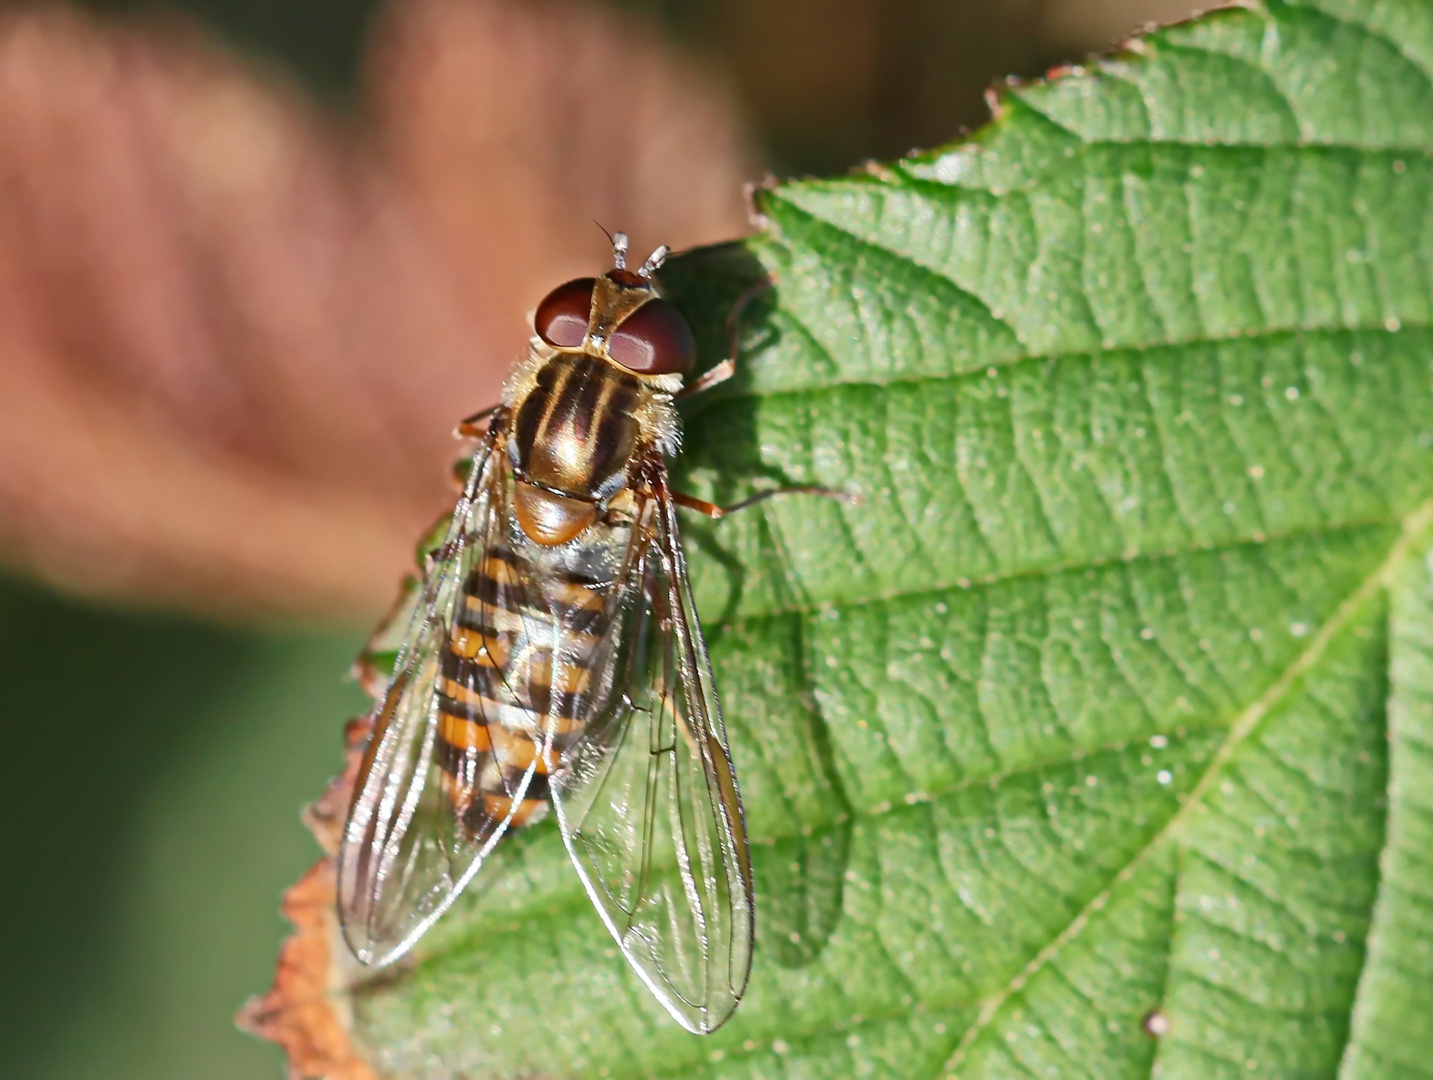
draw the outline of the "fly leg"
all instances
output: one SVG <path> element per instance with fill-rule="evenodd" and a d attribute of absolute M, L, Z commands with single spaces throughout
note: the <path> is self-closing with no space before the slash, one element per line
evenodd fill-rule
<path fill-rule="evenodd" d="M 486 435 L 491 425 L 483 422 L 487 421 L 502 409 L 502 405 L 493 405 L 459 422 L 454 431 L 454 437 L 462 439 L 481 438 Z"/>
<path fill-rule="evenodd" d="M 502 430 L 506 419 L 506 412 L 502 405 L 494 405 L 459 422 L 452 433 L 456 439 L 481 439 L 487 444 Z M 450 471 L 450 478 L 456 491 L 465 492 L 471 477 L 473 458 L 469 456 L 453 462 Z M 490 444 L 485 449 L 492 450 Z"/>
<path fill-rule="evenodd" d="M 749 303 L 776 285 L 774 279 L 769 277 L 743 291 L 734 304 L 727 320 L 729 356 L 676 393 L 673 400 L 687 399 L 705 392 L 731 378 L 735 373 L 740 351 L 740 320 Z M 777 495 L 792 494 L 810 494 L 835 498 L 852 505 L 860 505 L 860 495 L 817 486 L 787 486 L 760 492 L 732 504 L 722 506 L 676 491 L 669 491 L 672 501 L 677 505 L 695 510 L 713 519 L 718 519 Z"/>
<path fill-rule="evenodd" d="M 393 605 L 370 637 L 354 666 L 353 673 L 365 690 L 376 699 L 382 697 L 389 675 L 375 663 L 375 658 L 392 647 L 391 638 L 399 619 L 407 620 L 411 613 L 411 605 L 420 598 L 435 567 L 455 556 L 465 544 L 475 538 L 465 527 L 452 538 L 446 536 L 459 509 L 472 502 L 478 477 L 475 473 L 475 457 L 490 455 L 497 440 L 497 430 L 478 433 L 485 443 L 475 456 L 453 463 L 451 478 L 460 494 L 457 507 L 439 515 L 426 531 L 417 547 L 417 573 L 406 573 Z M 495 410 L 488 410 L 477 419 L 492 415 Z"/>
<path fill-rule="evenodd" d="M 675 504 L 697 511 L 713 519 L 718 519 L 764 501 L 775 496 L 791 494 L 817 495 L 834 498 L 851 505 L 859 505 L 859 497 L 843 491 L 815 486 L 789 486 L 766 490 L 725 506 L 699 499 L 681 492 L 671 491 L 671 498 Z"/>
<path fill-rule="evenodd" d="M 727 320 L 729 343 L 729 357 L 708 370 L 674 396 L 675 401 L 698 395 L 730 379 L 735 373 L 740 350 L 740 320 L 747 306 L 755 299 L 774 286 L 774 279 L 768 278 L 746 289 L 735 302 Z M 730 505 L 722 506 L 676 491 L 669 492 L 673 501 L 677 505 L 695 510 L 713 519 L 717 519 L 766 500 L 776 495 L 793 494 L 810 494 L 835 498 L 852 505 L 858 505 L 861 499 L 846 492 L 815 486 L 788 486 L 760 492 Z"/>
<path fill-rule="evenodd" d="M 696 396 L 729 379 L 735 374 L 740 348 L 739 335 L 741 318 L 746 308 L 754 299 L 773 287 L 774 281 L 769 278 L 748 288 L 739 296 L 727 318 L 728 344 L 728 357 L 710 369 L 674 395 L 674 400 L 680 400 Z"/>

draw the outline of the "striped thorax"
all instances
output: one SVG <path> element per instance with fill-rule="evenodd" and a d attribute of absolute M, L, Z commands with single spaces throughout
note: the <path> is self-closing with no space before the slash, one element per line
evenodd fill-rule
<path fill-rule="evenodd" d="M 517 369 L 505 388 L 504 405 L 513 419 L 506 447 L 515 478 L 514 510 L 525 534 L 538 545 L 565 544 L 596 523 L 621 495 L 630 506 L 631 469 L 639 450 L 651 448 L 668 457 L 676 452 L 679 436 L 672 396 L 681 386 L 681 373 L 692 363 L 691 335 L 681 317 L 640 275 L 615 269 L 601 278 L 572 281 L 551 293 L 535 314 L 536 335 L 527 362 Z"/>

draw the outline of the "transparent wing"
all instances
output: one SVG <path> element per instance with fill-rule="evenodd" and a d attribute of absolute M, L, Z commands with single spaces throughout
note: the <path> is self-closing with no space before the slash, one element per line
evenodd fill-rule
<path fill-rule="evenodd" d="M 655 493 L 633 530 L 623 591 L 609 632 L 613 682 L 553 781 L 552 795 L 564 841 L 591 898 L 630 964 L 677 1021 L 692 1032 L 709 1033 L 729 1018 L 744 992 L 750 971 L 753 930 L 753 900 L 749 852 L 738 791 L 708 659 L 690 593 L 674 510 L 660 468 L 650 478 Z"/>
<path fill-rule="evenodd" d="M 382 965 L 405 953 L 458 896 L 512 822 L 524 812 L 525 796 L 535 771 L 532 756 L 508 754 L 506 741 L 487 738 L 487 725 L 498 706 L 478 689 L 472 673 L 498 655 L 493 627 L 505 621 L 487 610 L 491 605 L 519 613 L 527 600 L 521 575 L 501 575 L 495 589 L 483 568 L 506 542 L 509 472 L 497 421 L 474 459 L 444 541 L 435 551 L 397 655 L 387 692 L 375 710 L 372 734 L 358 776 L 338 854 L 338 896 L 341 925 L 351 950 L 363 962 Z"/>

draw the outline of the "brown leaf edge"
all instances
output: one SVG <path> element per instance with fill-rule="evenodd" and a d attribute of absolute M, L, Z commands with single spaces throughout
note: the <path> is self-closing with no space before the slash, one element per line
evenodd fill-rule
<path fill-rule="evenodd" d="M 273 983 L 268 992 L 250 999 L 235 1019 L 242 1030 L 279 1045 L 287 1056 L 289 1080 L 382 1080 L 356 1050 L 350 1037 L 352 1018 L 347 1002 L 346 954 L 337 921 L 334 855 L 371 725 L 370 716 L 350 720 L 345 729 L 346 767 L 306 811 L 304 820 L 327 854 L 283 894 L 280 911 L 295 929 L 281 946 Z"/>
<path fill-rule="evenodd" d="M 349 1000 L 354 964 L 343 942 L 337 916 L 335 857 L 373 723 L 371 712 L 350 720 L 344 728 L 345 766 L 318 798 L 304 810 L 303 821 L 324 852 L 323 858 L 283 894 L 279 911 L 295 929 L 281 944 L 273 983 L 266 993 L 250 999 L 235 1018 L 240 1029 L 281 1046 L 287 1058 L 289 1080 L 382 1080 L 357 1051 L 351 1040 L 352 1016 Z M 425 551 L 441 532 L 435 525 L 415 553 L 417 572 L 406 575 L 394 602 L 353 667 L 353 677 L 376 704 L 385 694 L 390 665 L 385 660 L 406 628 L 420 589 L 420 576 L 427 559 Z"/>

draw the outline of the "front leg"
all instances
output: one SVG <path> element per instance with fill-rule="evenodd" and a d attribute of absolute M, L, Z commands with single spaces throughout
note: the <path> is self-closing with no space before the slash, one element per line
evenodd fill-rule
<path fill-rule="evenodd" d="M 728 343 L 728 357 L 702 374 L 692 383 L 684 387 L 674 395 L 674 400 L 680 400 L 696 396 L 729 379 L 735 374 L 740 348 L 740 318 L 752 300 L 774 287 L 774 280 L 769 278 L 748 288 L 738 297 L 727 319 Z"/>

